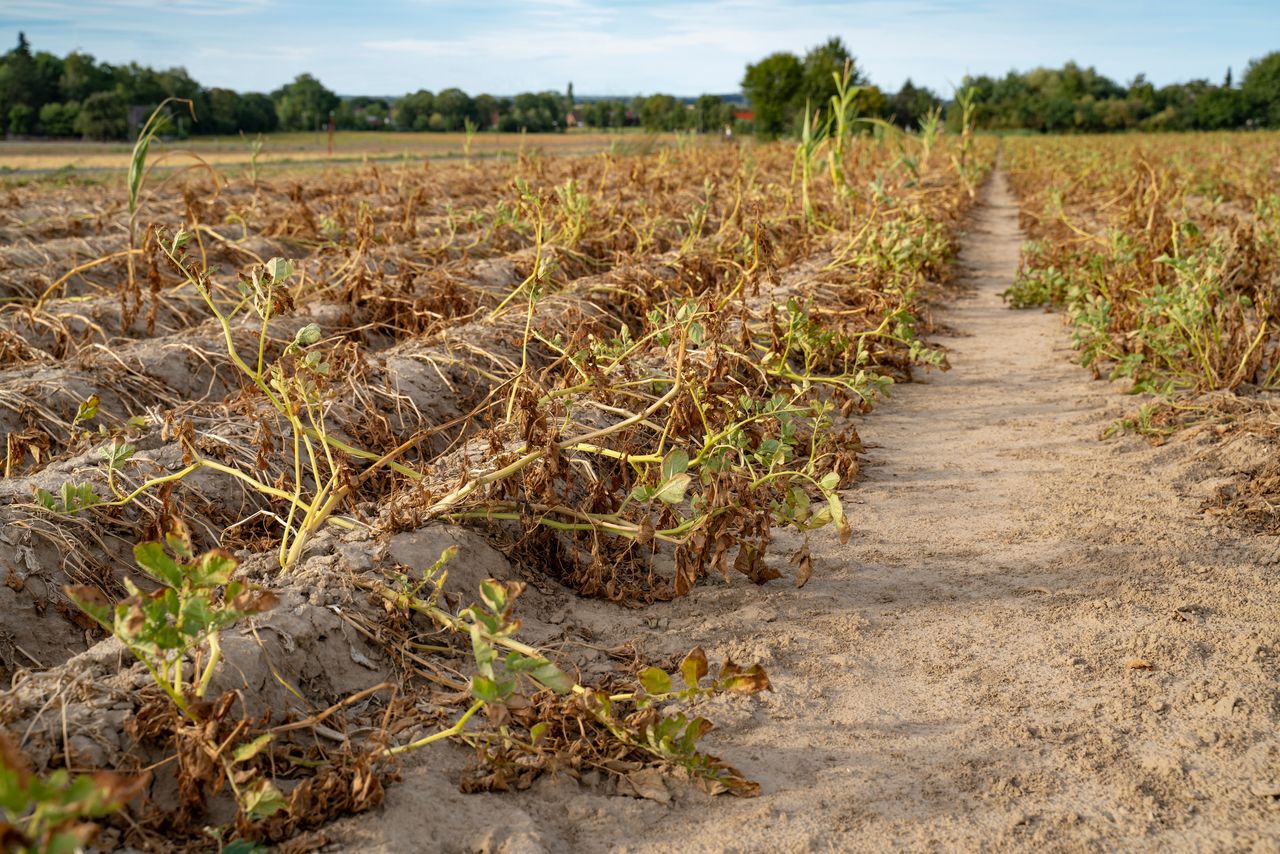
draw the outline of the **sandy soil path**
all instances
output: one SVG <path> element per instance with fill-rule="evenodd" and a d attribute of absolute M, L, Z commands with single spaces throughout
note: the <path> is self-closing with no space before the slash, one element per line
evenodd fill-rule
<path fill-rule="evenodd" d="M 1199 514 L 1199 449 L 1186 441 L 1157 449 L 1133 438 L 1099 442 L 1100 431 L 1126 406 L 1118 391 L 1072 364 L 1066 332 L 1054 314 L 1007 311 L 998 295 L 1014 276 L 1021 237 L 1003 174 L 995 174 L 975 215 L 960 261 L 970 293 L 944 314 L 952 370 L 903 387 L 858 426 L 869 447 L 867 477 L 847 496 L 855 535 L 847 546 L 816 537 L 814 578 L 800 591 L 779 580 L 762 589 L 708 585 L 681 602 L 644 612 L 659 628 L 647 628 L 637 616 L 592 608 L 573 617 L 605 637 L 635 636 L 646 652 L 664 654 L 700 642 L 712 656 L 766 664 L 776 690 L 762 699 L 716 698 L 703 711 L 720 725 L 707 744 L 764 785 L 758 799 L 710 799 L 672 787 L 673 803 L 598 795 L 569 780 L 548 781 L 519 796 L 460 796 L 441 772 L 409 769 L 379 817 L 354 821 L 339 834 L 346 845 L 394 850 L 712 851 L 1117 849 L 1280 851 L 1280 589 L 1275 542 L 1230 533 Z"/>

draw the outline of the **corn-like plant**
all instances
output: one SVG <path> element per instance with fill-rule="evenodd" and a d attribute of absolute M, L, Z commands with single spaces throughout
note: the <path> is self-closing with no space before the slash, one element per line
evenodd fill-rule
<path fill-rule="evenodd" d="M 259 133 L 251 140 L 247 139 L 242 130 L 241 135 L 242 139 L 246 139 L 250 152 L 250 164 L 249 177 L 251 185 L 255 190 L 259 187 L 260 170 L 261 166 L 259 162 L 260 157 L 265 145 L 265 139 L 263 134 Z"/>
<path fill-rule="evenodd" d="M 813 111 L 807 101 L 802 120 L 800 141 L 797 145 L 792 176 L 793 184 L 798 171 L 804 216 L 807 226 L 816 226 L 816 215 L 811 196 L 811 187 L 820 152 L 826 137 L 827 126 L 820 122 L 821 110 Z"/>
<path fill-rule="evenodd" d="M 465 135 L 464 144 L 464 158 L 469 161 L 471 157 L 473 144 L 479 125 L 468 116 L 464 118 L 464 131 Z"/>
<path fill-rule="evenodd" d="M 960 122 L 961 132 L 959 153 L 953 156 L 953 162 L 971 198 L 975 198 L 978 180 L 974 160 L 974 137 L 977 116 L 976 89 L 970 86 L 955 90 L 955 102 L 960 108 Z"/>
<path fill-rule="evenodd" d="M 830 99 L 828 118 L 828 133 L 831 149 L 829 160 L 832 184 L 840 194 L 847 194 L 853 192 L 845 173 L 846 145 L 852 134 L 854 123 L 857 118 L 857 98 L 862 90 L 861 86 L 851 85 L 852 73 L 852 60 L 846 60 L 843 70 L 832 74 L 836 87 L 836 92 Z"/>
<path fill-rule="evenodd" d="M 919 128 L 919 137 L 922 151 L 921 164 L 922 168 L 927 168 L 934 148 L 945 130 L 942 118 L 942 106 L 935 105 L 920 119 Z"/>

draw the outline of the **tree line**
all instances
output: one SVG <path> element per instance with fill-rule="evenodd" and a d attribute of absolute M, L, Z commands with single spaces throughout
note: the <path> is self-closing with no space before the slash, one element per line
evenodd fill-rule
<path fill-rule="evenodd" d="M 226 88 L 204 88 L 182 68 L 158 70 L 132 63 L 112 66 L 79 51 L 60 57 L 45 51 L 33 52 L 24 34 L 19 34 L 17 46 L 0 57 L 0 133 L 19 136 L 79 137 L 99 140 L 126 139 L 156 106 L 169 96 L 191 100 L 198 120 L 192 124 L 186 111 L 174 111 L 174 130 L 180 134 L 224 134 L 325 129 L 332 123 L 336 129 L 427 131 L 559 131 L 573 125 L 601 128 L 639 126 L 658 131 L 683 130 L 716 131 L 733 122 L 735 105 L 709 94 L 689 103 L 666 93 L 623 100 L 575 101 L 571 83 L 566 92 L 528 92 L 509 97 L 468 94 L 454 87 L 435 92 L 420 90 L 398 98 L 364 97 L 341 98 L 311 74 L 301 74 L 289 83 L 269 93 L 239 93 Z"/>
<path fill-rule="evenodd" d="M 269 93 L 239 93 L 226 88 L 204 88 L 182 68 L 157 70 L 134 63 L 112 66 L 78 50 L 64 57 L 34 50 L 21 32 L 16 46 L 0 57 L 0 131 L 8 135 L 125 139 L 165 97 L 191 99 L 198 121 L 175 111 L 175 131 L 180 134 L 226 134 L 335 128 L 419 131 L 559 131 L 571 126 L 602 128 L 639 126 L 649 130 L 715 132 L 731 126 L 767 137 L 796 133 L 806 108 L 823 109 L 835 91 L 834 75 L 849 69 L 859 115 L 914 129 L 931 114 L 944 117 L 949 103 L 937 93 L 908 81 L 894 94 L 872 84 L 841 39 L 833 38 L 802 55 L 780 51 L 748 65 L 741 85 L 750 111 L 719 95 L 703 95 L 692 101 L 664 93 L 628 99 L 575 100 L 571 83 L 565 92 L 528 92 L 509 97 L 468 94 L 459 89 L 421 90 L 396 98 L 340 97 L 308 73 Z M 1091 69 L 1068 63 L 1062 68 L 963 78 L 961 86 L 972 90 L 979 128 L 1049 132 L 1096 132 L 1122 130 L 1205 130 L 1280 126 L 1280 51 L 1250 62 L 1237 85 L 1229 70 L 1220 84 L 1199 80 L 1156 87 L 1141 76 L 1123 86 Z"/>
<path fill-rule="evenodd" d="M 1280 52 L 1273 52 L 1249 63 L 1238 86 L 1229 68 L 1220 84 L 1202 79 L 1156 87 L 1141 74 L 1124 86 L 1090 69 L 1069 63 L 1060 69 L 1041 68 L 1025 73 L 1011 72 L 1001 78 L 982 76 L 965 78 L 963 85 L 973 88 L 978 126 L 1003 130 L 1019 129 L 1055 133 L 1137 130 L 1213 130 L 1280 127 Z"/>
<path fill-rule="evenodd" d="M 1069 62 L 1060 69 L 1040 68 L 1025 72 L 1011 71 L 1003 77 L 965 76 L 959 86 L 973 94 L 978 128 L 1058 133 L 1136 130 L 1214 130 L 1265 127 L 1280 128 L 1280 52 L 1273 52 L 1249 63 L 1237 86 L 1229 68 L 1221 84 L 1202 79 L 1156 87 L 1142 75 L 1123 86 L 1094 70 Z M 813 109 L 825 108 L 836 89 L 832 74 L 849 61 L 854 85 L 860 85 L 859 102 L 861 116 L 891 121 L 904 127 L 915 127 L 935 109 L 954 123 L 939 95 L 908 80 L 896 94 L 888 95 L 869 83 L 842 40 L 834 38 L 800 56 L 787 52 L 778 52 L 748 66 L 741 85 L 754 110 L 756 132 L 768 136 L 796 133 L 807 105 Z"/>

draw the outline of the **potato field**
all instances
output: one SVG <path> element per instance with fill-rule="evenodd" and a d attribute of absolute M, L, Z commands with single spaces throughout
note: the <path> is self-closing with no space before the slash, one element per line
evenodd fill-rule
<path fill-rule="evenodd" d="M 959 228 L 994 157 L 994 141 L 964 139 L 834 137 L 798 151 L 787 145 L 684 144 L 650 154 L 402 164 L 267 175 L 219 171 L 196 158 L 137 150 L 127 181 L 57 187 L 37 181 L 6 190 L 0 227 L 0 422 L 4 451 L 0 668 L 13 686 L 0 703 L 9 752 L 21 751 L 56 803 L 30 838 L 76 832 L 69 815 L 102 816 L 98 845 L 193 850 L 234 839 L 276 843 L 379 804 L 402 758 L 447 737 L 475 749 L 461 785 L 470 791 L 522 788 L 546 772 L 624 777 L 647 768 L 676 768 L 706 790 L 752 795 L 757 784 L 696 744 L 708 723 L 683 707 L 701 696 L 768 689 L 763 668 L 690 654 L 654 662 L 601 645 L 572 648 L 570 632 L 533 647 L 519 630 L 525 585 L 611 601 L 621 610 L 684 596 L 699 585 L 803 584 L 824 569 L 809 554 L 808 535 L 850 537 L 841 493 L 859 474 L 857 421 L 890 385 L 946 363 L 929 339 L 932 300 L 947 286 Z M 79 789 L 76 771 L 115 772 Z"/>
<path fill-rule="evenodd" d="M 800 143 L 678 139 L 645 150 L 555 155 L 530 144 L 513 157 L 278 167 L 212 164 L 142 131 L 127 173 L 95 180 L 11 179 L 0 194 L 0 719 L 6 850 L 281 851 L 332 850 L 881 850 L 886 847 L 1159 847 L 1181 838 L 1211 850 L 1271 850 L 1279 833 L 1280 505 L 1280 146 L 1272 133 L 1009 138 L 808 120 Z"/>

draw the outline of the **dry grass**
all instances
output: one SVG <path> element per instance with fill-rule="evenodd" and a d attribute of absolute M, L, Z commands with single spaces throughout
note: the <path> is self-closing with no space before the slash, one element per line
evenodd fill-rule
<path fill-rule="evenodd" d="M 335 134 L 333 153 L 329 154 L 327 134 L 306 132 L 268 134 L 259 161 L 265 166 L 317 162 L 464 157 L 465 133 L 418 133 L 343 131 Z M 629 131 L 608 133 L 590 132 L 558 134 L 480 133 L 472 142 L 472 154 L 478 157 L 515 156 L 522 150 L 538 149 L 551 154 L 588 154 L 609 150 L 615 146 L 648 147 L 674 144 L 673 134 L 649 134 Z M 5 169 L 17 171 L 66 169 L 127 169 L 132 149 L 132 143 L 101 143 L 78 141 L 0 141 L 0 162 Z M 178 148 L 194 151 L 211 164 L 222 166 L 248 164 L 252 155 L 248 143 L 237 136 L 212 136 L 172 142 L 156 147 L 155 155 Z"/>

